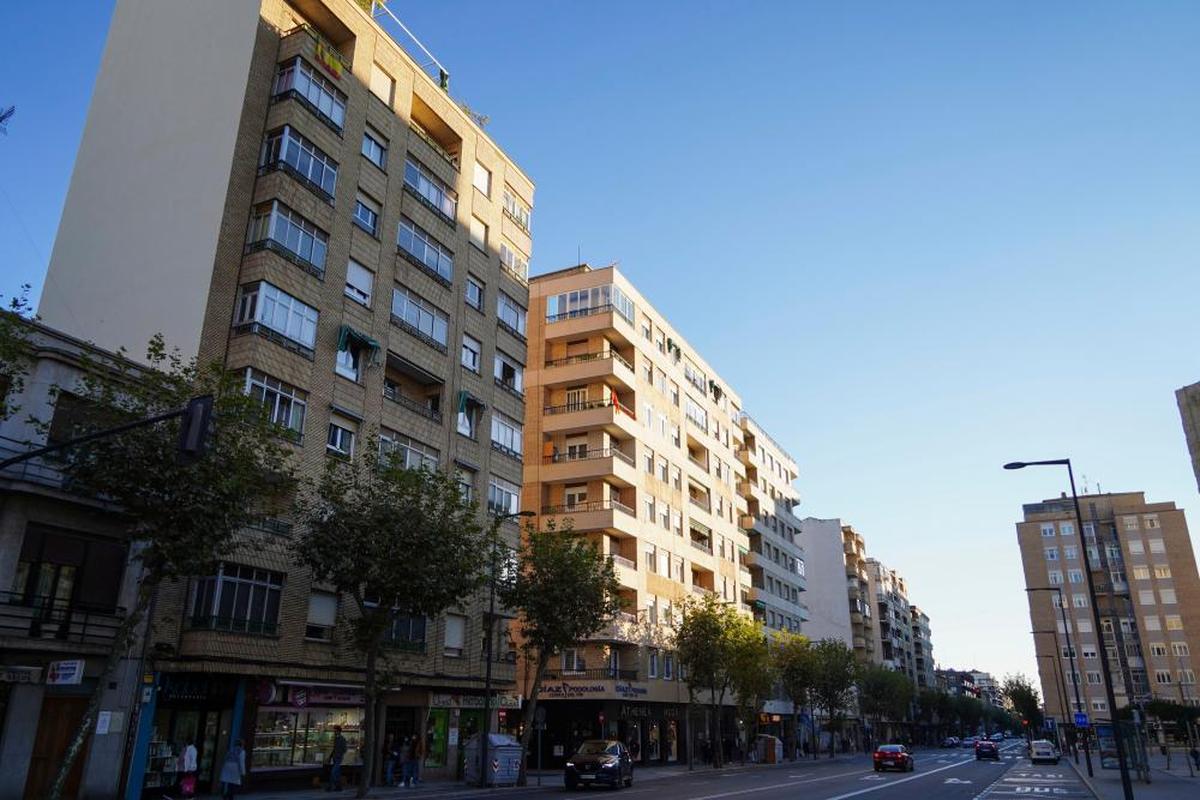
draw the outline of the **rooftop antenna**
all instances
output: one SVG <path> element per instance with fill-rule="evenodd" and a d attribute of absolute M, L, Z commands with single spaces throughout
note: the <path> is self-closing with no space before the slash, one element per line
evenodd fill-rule
<path fill-rule="evenodd" d="M 388 0 L 358 0 L 365 10 L 368 3 L 370 7 L 368 12 L 373 18 L 380 19 L 385 16 L 391 19 L 429 60 L 420 66 L 431 73 L 430 66 L 437 66 L 437 78 L 440 88 L 448 93 L 450 76 L 449 71 L 401 21 L 387 6 Z"/>
<path fill-rule="evenodd" d="M 1089 494 L 1088 487 L 1088 478 L 1085 474 L 1081 476 L 1082 482 L 1083 494 Z"/>
<path fill-rule="evenodd" d="M 0 133 L 7 135 L 7 124 L 15 113 L 15 106 L 10 106 L 6 108 L 0 109 Z"/>

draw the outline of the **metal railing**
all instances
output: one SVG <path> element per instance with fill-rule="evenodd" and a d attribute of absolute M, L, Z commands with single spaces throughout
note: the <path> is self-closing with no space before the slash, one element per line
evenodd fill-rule
<path fill-rule="evenodd" d="M 690 542 L 691 546 L 696 549 L 711 554 L 713 553 L 711 542 L 705 542 L 692 539 Z"/>
<path fill-rule="evenodd" d="M 633 410 L 610 400 L 598 400 L 596 401 L 584 401 L 544 407 L 544 413 L 550 415 L 568 413 L 612 407 L 636 420 L 636 415 Z"/>
<path fill-rule="evenodd" d="M 188 628 L 192 630 L 204 630 L 250 634 L 268 636 L 276 636 L 278 629 L 277 622 L 262 620 L 252 620 L 241 618 L 224 617 L 215 615 L 193 615 L 187 617 Z"/>
<path fill-rule="evenodd" d="M 38 457 L 8 466 L 0 471 L 0 479 L 25 481 L 57 489 L 64 488 L 64 475 L 54 462 Z M 43 443 L 27 443 L 0 436 L 0 461 L 20 455 L 43 446 Z"/>
<path fill-rule="evenodd" d="M 702 509 L 706 512 L 711 512 L 711 506 L 708 501 L 696 498 L 689 495 L 688 501 L 692 505 Z"/>
<path fill-rule="evenodd" d="M 416 123 L 410 122 L 409 127 L 412 132 L 427 145 L 441 158 L 456 171 L 459 171 L 459 164 L 458 157 L 449 151 L 432 137 L 432 135 L 422 127 Z"/>
<path fill-rule="evenodd" d="M 615 500 L 598 500 L 572 504 L 554 505 L 545 506 L 541 509 L 543 514 L 563 514 L 582 513 L 607 510 L 619 510 L 633 517 L 635 510 Z"/>
<path fill-rule="evenodd" d="M 611 552 L 608 557 L 613 563 L 627 568 L 636 570 L 636 562 L 631 559 L 625 557 Z"/>
<path fill-rule="evenodd" d="M 440 411 L 433 408 L 427 403 L 423 403 L 415 399 L 402 394 L 398 388 L 385 386 L 382 393 L 385 398 L 435 422 L 441 423 L 442 415 Z"/>
<path fill-rule="evenodd" d="M 13 592 L 0 592 L 0 637 L 15 637 L 37 639 L 52 639 L 67 642 L 105 647 L 111 646 L 125 615 L 125 608 L 73 602 L 40 595 L 25 595 Z"/>
<path fill-rule="evenodd" d="M 715 595 L 714 591 L 701 586 L 693 585 L 690 588 L 691 592 L 700 596 L 706 596 Z"/>
<path fill-rule="evenodd" d="M 604 304 L 546 316 L 546 322 L 551 323 L 559 321 L 618 311 L 618 310 L 613 304 Z M 619 315 L 624 319 L 624 314 Z"/>
<path fill-rule="evenodd" d="M 619 362 L 632 371 L 634 369 L 632 364 L 615 350 L 608 350 L 582 354 L 544 361 L 545 368 L 571 365 L 579 363 L 588 363 L 593 361 L 613 359 Z"/>
<path fill-rule="evenodd" d="M 575 670 L 564 670 L 546 673 L 545 677 L 552 680 L 562 680 L 566 681 L 577 680 L 638 680 L 638 669 L 590 668 Z"/>
<path fill-rule="evenodd" d="M 603 448 L 592 450 L 569 452 L 562 452 L 556 453 L 544 459 L 544 463 L 562 463 L 603 459 L 615 456 L 630 466 L 636 465 L 633 457 L 616 448 Z"/>

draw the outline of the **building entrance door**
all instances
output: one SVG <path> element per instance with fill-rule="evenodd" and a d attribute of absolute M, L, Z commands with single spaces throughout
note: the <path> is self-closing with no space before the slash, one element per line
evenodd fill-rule
<path fill-rule="evenodd" d="M 88 703 L 88 697 L 59 697 L 48 695 L 43 698 L 41 714 L 30 759 L 25 789 L 25 800 L 39 800 L 48 796 L 63 757 L 81 722 Z M 69 798 L 77 796 L 90 738 L 77 758 L 64 787 L 63 796 Z"/>

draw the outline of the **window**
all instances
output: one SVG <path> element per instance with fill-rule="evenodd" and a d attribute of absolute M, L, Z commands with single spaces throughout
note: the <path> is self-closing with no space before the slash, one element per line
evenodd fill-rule
<path fill-rule="evenodd" d="M 327 641 L 331 639 L 333 630 L 336 623 L 337 603 L 336 595 L 325 592 L 314 591 L 310 596 L 305 638 L 315 640 Z"/>
<path fill-rule="evenodd" d="M 564 505 L 569 508 L 573 508 L 587 503 L 587 488 L 586 484 L 574 484 L 565 486 L 564 491 Z"/>
<path fill-rule="evenodd" d="M 523 338 L 526 331 L 526 310 L 504 292 L 497 292 L 497 314 L 500 322 Z"/>
<path fill-rule="evenodd" d="M 685 416 L 703 430 L 707 431 L 708 427 L 707 422 L 707 410 L 700 404 L 688 395 L 685 400 Z"/>
<path fill-rule="evenodd" d="M 1161 579 L 1170 579 L 1172 575 L 1170 567 L 1167 565 L 1154 565 L 1154 571 L 1155 577 Z"/>
<path fill-rule="evenodd" d="M 461 362 L 462 366 L 478 374 L 480 371 L 481 347 L 481 343 L 470 335 L 463 333 L 462 342 Z"/>
<path fill-rule="evenodd" d="M 1143 542 L 1138 539 L 1131 539 L 1127 541 L 1128 550 L 1132 554 L 1140 555 L 1145 553 Z"/>
<path fill-rule="evenodd" d="M 528 258 L 506 242 L 502 240 L 500 246 L 500 258 L 502 267 L 523 282 L 528 282 Z"/>
<path fill-rule="evenodd" d="M 358 227 L 373 236 L 377 236 L 380 211 L 380 205 L 375 201 L 363 193 L 359 192 L 356 198 L 353 220 Z"/>
<path fill-rule="evenodd" d="M 467 305 L 475 309 L 475 311 L 484 311 L 484 282 L 472 275 L 467 275 L 467 289 L 466 293 L 467 301 Z"/>
<path fill-rule="evenodd" d="M 418 335 L 445 348 L 447 341 L 448 321 L 446 315 L 427 301 L 414 294 L 406 288 L 397 287 L 393 289 L 392 316 Z"/>
<path fill-rule="evenodd" d="M 335 373 L 357 383 L 360 377 L 362 362 L 362 348 L 360 344 L 347 338 L 345 342 L 336 353 Z"/>
<path fill-rule="evenodd" d="M 1083 644 L 1081 647 L 1082 654 L 1084 659 L 1097 659 L 1097 651 L 1094 645 Z"/>
<path fill-rule="evenodd" d="M 483 409 L 483 405 L 468 392 L 460 390 L 457 417 L 457 432 L 474 440 L 478 438 L 477 430 Z"/>
<path fill-rule="evenodd" d="M 397 242 L 401 253 L 431 273 L 445 284 L 451 282 L 453 274 L 453 253 L 445 247 L 430 234 L 407 217 L 402 216 L 399 223 Z"/>
<path fill-rule="evenodd" d="M 1187 643 L 1179 642 L 1172 642 L 1172 652 L 1177 656 L 1186 656 L 1190 655 L 1189 645 Z"/>
<path fill-rule="evenodd" d="M 477 217 L 471 216 L 469 236 L 471 244 L 480 250 L 486 253 L 488 242 L 488 225 Z"/>
<path fill-rule="evenodd" d="M 493 447 L 503 452 L 520 459 L 522 451 L 523 428 L 522 424 L 496 411 L 493 411 L 491 433 Z"/>
<path fill-rule="evenodd" d="M 1104 712 L 1108 710 L 1108 703 L 1104 700 L 1097 700 L 1093 699 L 1091 702 L 1091 707 L 1094 712 Z"/>
<path fill-rule="evenodd" d="M 570 647 L 572 648 L 565 648 L 562 653 L 562 671 L 565 673 L 573 673 L 582 672 L 587 668 L 583 651 L 579 648 Z"/>
<path fill-rule="evenodd" d="M 1053 523 L 1041 523 L 1041 535 L 1048 538 L 1053 537 L 1057 534 Z"/>
<path fill-rule="evenodd" d="M 1045 559 L 1048 561 L 1058 561 L 1058 547 L 1050 547 L 1045 549 Z"/>
<path fill-rule="evenodd" d="M 1150 571 L 1148 567 L 1144 566 L 1134 566 L 1132 569 L 1134 580 L 1149 580 L 1150 576 Z"/>
<path fill-rule="evenodd" d="M 327 250 L 328 235 L 280 201 L 273 201 L 255 207 L 248 236 L 251 246 L 272 242 L 281 247 L 319 273 L 323 272 Z"/>
<path fill-rule="evenodd" d="M 531 221 L 531 212 L 529 206 L 522 201 L 510 187 L 506 186 L 503 195 L 503 205 L 504 213 L 510 217 L 518 226 L 529 232 Z"/>
<path fill-rule="evenodd" d="M 644 471 L 648 474 L 654 475 L 655 461 L 655 455 L 653 450 L 647 447 L 644 451 L 643 455 Z"/>
<path fill-rule="evenodd" d="M 474 165 L 474 172 L 472 185 L 485 196 L 490 196 L 492 173 L 477 160 Z"/>
<path fill-rule="evenodd" d="M 304 100 L 325 121 L 340 132 L 344 126 L 346 105 L 346 97 L 329 81 L 317 73 L 317 71 L 299 56 L 281 64 L 276 75 L 273 95 L 278 96 L 293 92 Z"/>
<path fill-rule="evenodd" d="M 458 614 L 447 614 L 445 618 L 444 655 L 451 657 L 460 657 L 464 655 L 466 624 L 466 617 Z"/>
<path fill-rule="evenodd" d="M 1078 548 L 1073 545 L 1068 545 L 1063 547 L 1063 557 L 1067 560 L 1076 560 L 1078 557 Z"/>
<path fill-rule="evenodd" d="M 664 654 L 663 665 L 663 678 L 666 680 L 674 680 L 674 654 L 669 652 Z"/>
<path fill-rule="evenodd" d="M 1178 672 L 1178 679 L 1180 684 L 1189 685 L 1194 685 L 1196 682 L 1194 669 L 1180 669 Z"/>
<path fill-rule="evenodd" d="M 1138 518 L 1135 516 L 1125 516 L 1123 519 L 1124 530 L 1129 531 L 1135 531 L 1139 530 Z"/>
<path fill-rule="evenodd" d="M 454 224 L 457 207 L 457 198 L 451 189 L 410 155 L 406 159 L 405 170 L 405 188 L 422 200 L 449 223 Z"/>
<path fill-rule="evenodd" d="M 307 393 L 252 368 L 247 368 L 245 393 L 264 404 L 269 422 L 292 433 L 298 438 L 303 432 L 307 403 Z"/>
<path fill-rule="evenodd" d="M 492 476 L 489 483 L 488 512 L 497 515 L 512 514 L 517 512 L 520 487 L 506 480 Z"/>
<path fill-rule="evenodd" d="M 361 149 L 362 155 L 382 170 L 386 170 L 387 156 L 388 147 L 386 138 L 369 126 L 367 126 L 364 132 Z"/>
<path fill-rule="evenodd" d="M 1088 608 L 1088 603 L 1087 596 L 1084 594 L 1077 593 L 1072 595 L 1072 603 L 1075 608 Z"/>
<path fill-rule="evenodd" d="M 310 349 L 314 347 L 318 315 L 317 310 L 303 303 L 269 283 L 264 281 L 242 287 L 236 320 L 238 324 L 258 324 Z"/>
<path fill-rule="evenodd" d="M 391 76 L 377 63 L 373 63 L 370 78 L 369 88 L 372 93 L 390 107 L 394 98 L 395 79 Z"/>
<path fill-rule="evenodd" d="M 1154 590 L 1140 590 L 1138 593 L 1138 602 L 1143 605 L 1153 605 L 1155 602 Z"/>
<path fill-rule="evenodd" d="M 1167 649 L 1165 643 L 1151 643 L 1150 650 L 1152 656 L 1163 657 L 1167 656 Z"/>
<path fill-rule="evenodd" d="M 1164 540 L 1160 538 L 1148 539 L 1149 549 L 1150 553 L 1157 554 L 1161 554 L 1165 553 L 1165 549 Z"/>
<path fill-rule="evenodd" d="M 389 460 L 393 459 L 396 466 L 407 469 L 417 469 L 424 468 L 432 471 L 437 469 L 440 459 L 440 451 L 402 434 L 383 428 L 380 433 L 380 459 Z"/>
<path fill-rule="evenodd" d="M 340 457 L 349 458 L 353 457 L 356 424 L 351 421 L 334 414 L 329 424 L 327 440 L 327 452 Z"/>
<path fill-rule="evenodd" d="M 405 650 L 423 652 L 425 648 L 426 626 L 426 618 L 422 616 L 410 616 L 397 614 L 393 619 L 384 637 L 385 644 Z"/>
<path fill-rule="evenodd" d="M 1090 685 L 1101 685 L 1101 675 L 1099 671 L 1087 671 L 1086 676 L 1087 683 Z"/>
<path fill-rule="evenodd" d="M 476 472 L 469 468 L 458 466 L 455 471 L 459 490 L 461 495 L 466 502 L 474 502 L 475 490 L 475 482 Z"/>
<path fill-rule="evenodd" d="M 494 360 L 494 379 L 497 385 L 519 395 L 523 395 L 523 366 L 514 359 L 497 349 Z"/>
<path fill-rule="evenodd" d="M 192 627 L 216 630 L 272 635 L 277 632 L 280 604 L 284 576 L 280 573 L 242 565 L 221 563 L 216 575 L 198 579 L 193 583 L 190 602 Z"/>
<path fill-rule="evenodd" d="M 547 298 L 547 321 L 553 321 L 611 311 L 615 311 L 631 324 L 634 320 L 635 310 L 633 302 L 623 294 L 617 286 L 609 284 L 564 293 Z"/>
<path fill-rule="evenodd" d="M 1176 614 L 1165 616 L 1166 630 L 1182 630 L 1183 627 L 1181 615 Z"/>
<path fill-rule="evenodd" d="M 1157 684 L 1164 685 L 1168 685 L 1172 683 L 1172 677 L 1169 670 L 1156 670 L 1155 675 L 1155 680 Z"/>
<path fill-rule="evenodd" d="M 1061 585 L 1063 582 L 1063 573 L 1059 570 L 1051 570 L 1048 574 L 1048 580 L 1051 585 Z"/>
<path fill-rule="evenodd" d="M 1074 528 L 1073 523 L 1067 522 L 1060 522 L 1059 527 L 1060 535 L 1065 536 L 1074 536 Z"/>
<path fill-rule="evenodd" d="M 1081 570 L 1077 569 L 1072 569 L 1068 571 L 1068 579 L 1070 583 L 1081 583 L 1083 580 L 1083 575 Z"/>
<path fill-rule="evenodd" d="M 1060 594 L 1056 593 L 1051 595 L 1052 608 L 1059 609 L 1062 607 L 1062 598 Z"/>
<path fill-rule="evenodd" d="M 275 132 L 268 134 L 262 149 L 259 166 L 265 169 L 283 167 L 330 199 L 334 196 L 338 167 L 336 162 L 290 126 L 285 126 Z"/>
<path fill-rule="evenodd" d="M 1150 615 L 1145 617 L 1144 618 L 1144 626 L 1146 630 L 1153 631 L 1161 630 L 1160 618 L 1156 615 Z"/>
<path fill-rule="evenodd" d="M 654 678 L 658 677 L 659 661 L 659 649 L 651 649 L 649 655 L 648 678 Z"/>
<path fill-rule="evenodd" d="M 347 274 L 344 292 L 346 296 L 369 308 L 372 294 L 374 276 L 372 272 L 353 259 L 349 259 L 347 269 Z"/>

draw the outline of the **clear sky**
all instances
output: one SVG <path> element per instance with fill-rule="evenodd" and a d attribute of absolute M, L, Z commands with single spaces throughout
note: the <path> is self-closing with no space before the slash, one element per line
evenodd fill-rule
<path fill-rule="evenodd" d="M 931 615 L 935 657 L 942 665 L 1035 673 L 1013 523 L 1023 503 L 1059 494 L 1066 478 L 1053 470 L 1000 471 L 1006 460 L 1071 456 L 1094 490 L 1135 490 L 1195 510 L 1196 491 L 1172 391 L 1199 379 L 1200 211 L 1200 3 L 492 2 L 394 1 L 393 8 L 451 71 L 453 93 L 492 118 L 488 131 L 536 180 L 533 271 L 615 261 L 741 394 L 751 412 L 800 462 L 801 516 L 842 517 L 866 536 L 869 552 L 908 577 L 913 599 Z M 18 112 L 0 146 L 0 292 L 42 281 L 101 51 L 112 2 L 3 3 L 0 29 L 13 30 L 0 79 L 0 105 L 17 104 Z"/>

